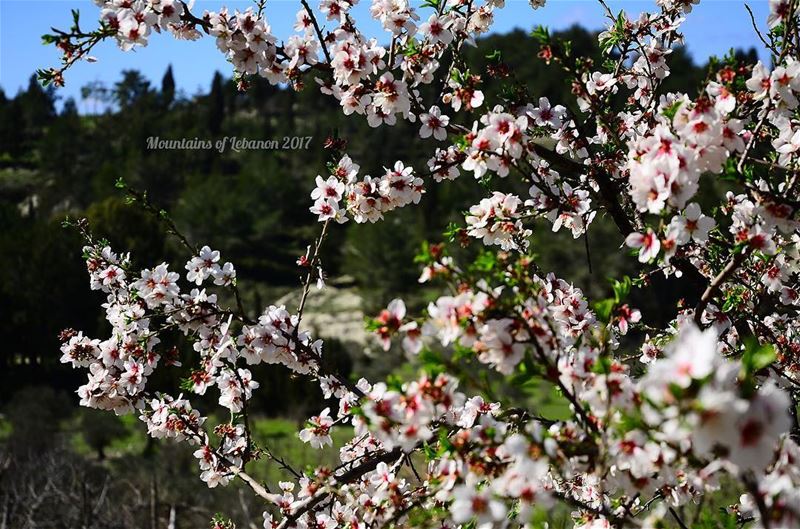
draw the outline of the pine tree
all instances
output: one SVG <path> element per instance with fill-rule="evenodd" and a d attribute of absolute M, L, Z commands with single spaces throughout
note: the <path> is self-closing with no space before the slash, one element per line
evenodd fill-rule
<path fill-rule="evenodd" d="M 169 65 L 162 79 L 161 86 L 161 93 L 160 95 L 162 104 L 165 109 L 169 108 L 175 99 L 175 82 L 171 65 Z"/>
<path fill-rule="evenodd" d="M 214 74 L 208 99 L 209 101 L 208 124 L 208 128 L 211 133 L 215 135 L 219 133 L 224 119 L 225 109 L 224 80 L 222 75 L 218 71 Z"/>

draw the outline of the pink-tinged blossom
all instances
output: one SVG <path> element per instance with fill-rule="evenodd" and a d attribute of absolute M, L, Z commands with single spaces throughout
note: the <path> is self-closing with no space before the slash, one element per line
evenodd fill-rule
<path fill-rule="evenodd" d="M 685 244 L 692 240 L 702 245 L 708 241 L 708 234 L 710 230 L 716 226 L 716 221 L 709 216 L 703 215 L 697 203 L 690 203 L 685 209 L 682 215 L 675 216 L 670 224 L 678 230 L 678 235 L 677 240 L 678 244 Z"/>
<path fill-rule="evenodd" d="M 441 43 L 448 46 L 453 40 L 453 34 L 448 28 L 450 24 L 446 18 L 441 17 L 436 14 L 432 14 L 427 21 L 421 24 L 418 29 L 419 32 L 427 37 L 432 44 Z"/>
<path fill-rule="evenodd" d="M 554 129 L 559 129 L 563 123 L 563 119 L 566 114 L 566 109 L 561 105 L 552 106 L 547 98 L 541 97 L 538 102 L 539 106 L 529 110 L 527 114 L 537 126 L 548 126 Z"/>
<path fill-rule="evenodd" d="M 520 198 L 515 195 L 498 192 L 494 192 L 492 197 L 484 199 L 477 205 L 471 207 L 466 218 L 468 235 L 483 240 L 484 245 L 498 245 L 504 250 L 525 248 L 530 231 L 525 228 L 519 218 L 523 204 Z"/>
<path fill-rule="evenodd" d="M 332 439 L 330 435 L 330 430 L 333 424 L 333 419 L 329 416 L 330 412 L 329 408 L 325 408 L 320 414 L 309 419 L 308 426 L 299 433 L 299 437 L 303 442 L 308 443 L 314 448 L 319 449 L 327 445 L 332 445 Z"/>
<path fill-rule="evenodd" d="M 61 348 L 62 355 L 60 361 L 63 363 L 71 363 L 73 368 L 82 367 L 88 367 L 100 356 L 101 352 L 99 347 L 100 343 L 100 339 L 91 339 L 83 336 L 82 332 L 78 332 L 75 336 L 71 337 L 68 342 L 64 343 Z"/>
<path fill-rule="evenodd" d="M 627 236 L 625 242 L 627 246 L 635 249 L 639 249 L 638 258 L 641 263 L 646 263 L 654 259 L 658 254 L 661 248 L 661 244 L 657 235 L 652 230 L 648 229 L 644 234 L 635 232 Z"/>
<path fill-rule="evenodd" d="M 641 312 L 637 309 L 629 307 L 627 304 L 622 304 L 616 311 L 614 319 L 621 335 L 626 335 L 630 324 L 635 324 L 641 321 Z"/>
<path fill-rule="evenodd" d="M 454 500 L 450 509 L 453 521 L 460 524 L 475 520 L 477 529 L 489 529 L 505 517 L 507 510 L 503 503 L 493 498 L 490 490 L 486 488 L 479 490 L 472 485 L 460 485 L 453 490 Z"/>
<path fill-rule="evenodd" d="M 446 128 L 449 123 L 449 117 L 445 115 L 442 115 L 440 109 L 436 106 L 432 106 L 427 113 L 421 114 L 419 118 L 422 125 L 420 132 L 420 137 L 424 138 L 428 138 L 432 136 L 436 139 L 441 141 L 445 140 L 447 136 L 447 132 Z"/>
<path fill-rule="evenodd" d="M 220 252 L 211 250 L 208 246 L 204 246 L 200 251 L 198 255 L 194 257 L 187 263 L 185 267 L 187 271 L 186 277 L 188 281 L 193 282 L 199 286 L 209 277 L 219 272 L 220 268 L 219 262 L 220 258 Z"/>

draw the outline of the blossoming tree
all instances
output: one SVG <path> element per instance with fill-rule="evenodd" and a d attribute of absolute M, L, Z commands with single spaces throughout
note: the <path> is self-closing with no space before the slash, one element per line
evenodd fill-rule
<path fill-rule="evenodd" d="M 65 71 L 103 39 L 115 39 L 124 51 L 147 45 L 156 32 L 184 39 L 214 38 L 244 90 L 253 75 L 298 88 L 311 76 L 322 94 L 339 102 L 343 113 L 383 128 L 408 119 L 432 145 L 427 169 L 387 160 L 383 173 L 366 176 L 339 139 L 328 141 L 332 161 L 315 183 L 309 178 L 310 211 L 319 217 L 320 234 L 296 263 L 303 277 L 299 307 L 270 306 L 254 317 L 243 310 L 234 266 L 207 246 L 200 248 L 179 234 L 189 262 L 134 270 L 130 258 L 94 238 L 82 222 L 91 288 L 106 293 L 105 313 L 113 331 L 103 340 L 65 331 L 62 361 L 88 370 L 88 382 L 78 390 L 82 405 L 140 417 L 151 435 L 193 445 L 201 479 L 213 488 L 240 479 L 264 502 L 264 528 L 478 527 L 531 526 L 539 513 L 564 507 L 580 528 L 689 526 L 683 505 L 722 507 L 726 527 L 800 528 L 800 458 L 797 401 L 800 396 L 799 237 L 800 177 L 800 31 L 797 0 L 772 0 L 765 27 L 753 24 L 773 63 L 742 64 L 732 57 L 714 64 L 696 98 L 663 90 L 672 47 L 682 41 L 680 26 L 698 0 L 657 0 L 653 11 L 631 18 L 598 1 L 610 24 L 599 36 L 603 62 L 573 55 L 569 44 L 538 28 L 539 58 L 569 76 L 572 97 L 560 103 L 513 89 L 490 101 L 461 51 L 489 29 L 504 0 L 427 0 L 417 9 L 404 0 L 373 0 L 369 11 L 387 32 L 377 38 L 362 34 L 350 13 L 354 0 L 300 1 L 293 35 L 281 43 L 271 32 L 263 0 L 246 10 L 195 13 L 181 0 L 95 0 L 101 9 L 99 29 L 85 32 L 78 24 L 45 37 L 64 51 L 62 67 L 39 72 L 42 81 L 63 84 Z M 329 232 L 343 222 L 376 222 L 420 201 L 427 188 L 474 176 L 491 190 L 451 231 L 451 241 L 425 247 L 421 281 L 440 285 L 444 294 L 412 316 L 398 299 L 368 324 L 388 350 L 393 341 L 425 361 L 420 378 L 407 382 L 350 379 L 325 367 L 325 344 L 303 328 L 304 306 L 324 277 L 320 251 Z M 259 386 L 247 366 L 277 363 L 296 375 L 315 379 L 331 405 L 310 418 L 298 438 L 316 448 L 332 445 L 332 429 L 349 429 L 354 437 L 339 448 L 339 464 L 303 472 L 251 438 L 248 402 Z M 640 274 L 614 283 L 614 297 L 589 303 L 580 290 L 537 265 L 530 246 L 531 224 L 543 220 L 577 238 L 588 232 L 598 215 L 607 216 L 616 226 Z M 553 384 L 569 404 L 570 418 L 562 421 L 517 403 L 459 391 L 459 365 L 471 363 L 516 385 L 541 380 Z M 701 285 L 694 303 L 673 307 L 671 324 L 658 329 L 625 300 L 632 287 L 647 290 L 655 274 Z M 175 369 L 177 354 L 162 345 L 162 337 L 183 334 L 193 350 L 184 383 L 169 394 L 147 386 L 155 370 Z M 190 396 L 211 392 L 230 413 L 230 421 L 212 425 Z M 272 490 L 247 472 L 255 464 L 279 464 L 287 478 Z M 457 261 L 452 244 L 485 246 L 477 263 Z M 736 488 L 737 505 L 713 505 L 721 486 Z"/>

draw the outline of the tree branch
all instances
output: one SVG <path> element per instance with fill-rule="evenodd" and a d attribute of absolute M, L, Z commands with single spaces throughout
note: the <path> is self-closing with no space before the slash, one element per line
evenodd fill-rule
<path fill-rule="evenodd" d="M 709 303 L 716 295 L 719 291 L 724 283 L 730 278 L 737 269 L 746 259 L 750 253 L 749 249 L 744 249 L 733 256 L 719 274 L 713 279 L 704 292 L 695 308 L 694 320 L 697 325 L 701 324 L 702 315 Z"/>

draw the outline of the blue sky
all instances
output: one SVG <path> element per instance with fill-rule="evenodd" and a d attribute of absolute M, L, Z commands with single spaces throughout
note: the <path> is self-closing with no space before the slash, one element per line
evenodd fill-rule
<path fill-rule="evenodd" d="M 213 39 L 205 38 L 195 42 L 177 41 L 167 35 L 154 35 L 146 48 L 139 48 L 134 52 L 122 53 L 112 41 L 98 46 L 93 54 L 99 61 L 95 63 L 79 63 L 68 72 L 66 78 L 67 86 L 59 92 L 62 97 L 75 97 L 81 107 L 80 88 L 90 82 L 99 81 L 110 84 L 119 79 L 121 70 L 138 69 L 155 82 L 159 82 L 168 65 L 172 64 L 178 88 L 189 95 L 206 90 L 215 69 L 229 75 L 230 66 L 216 49 Z M 80 8 L 83 28 L 94 27 L 99 11 L 90 0 L 0 0 L 0 87 L 10 96 L 25 86 L 36 68 L 58 65 L 58 54 L 54 47 L 44 47 L 39 37 L 53 26 L 64 29 L 71 23 L 70 8 Z M 683 27 L 690 53 L 700 62 L 712 55 L 722 55 L 731 47 L 747 48 L 754 46 L 763 52 L 741 0 L 703 0 L 689 15 Z M 515 28 L 530 29 L 538 23 L 557 30 L 577 23 L 591 29 L 600 29 L 604 24 L 601 8 L 595 0 L 549 0 L 544 8 L 534 11 L 529 8 L 527 0 L 506 0 L 506 7 L 495 12 L 494 31 L 503 33 Z M 290 35 L 299 0 L 268 0 L 266 14 L 274 32 L 280 37 Z M 615 12 L 622 8 L 634 17 L 643 11 L 654 10 L 655 1 L 627 0 L 610 0 L 609 4 Z M 222 6 L 243 9 L 251 5 L 250 0 L 197 0 L 192 12 L 201 13 L 204 9 L 215 10 Z M 369 34 L 386 35 L 368 15 L 369 0 L 361 0 L 354 10 L 355 18 Z M 768 12 L 768 0 L 753 0 L 749 2 L 762 28 Z"/>

